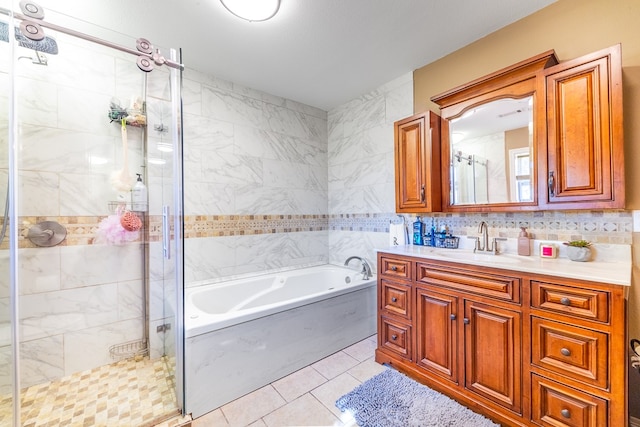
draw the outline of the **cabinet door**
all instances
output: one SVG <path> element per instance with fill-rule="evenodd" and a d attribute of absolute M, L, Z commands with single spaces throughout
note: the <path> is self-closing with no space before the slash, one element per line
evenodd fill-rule
<path fill-rule="evenodd" d="M 470 390 L 492 401 L 517 413 L 521 413 L 521 314 L 517 312 L 472 301 L 465 299 L 464 304 L 465 344 L 465 387 Z"/>
<path fill-rule="evenodd" d="M 440 118 L 434 112 L 425 112 L 394 123 L 395 149 L 396 199 L 396 211 L 409 213 L 434 212 L 441 210 L 440 147 Z"/>
<path fill-rule="evenodd" d="M 457 335 L 458 315 L 458 298 L 454 296 L 417 288 L 416 313 L 416 320 L 415 324 L 417 337 L 416 360 L 419 367 L 457 383 L 458 344 Z"/>
<path fill-rule="evenodd" d="M 547 170 L 540 173 L 540 179 L 548 182 L 540 182 L 540 201 L 551 209 L 564 208 L 624 208 L 624 170 L 623 147 L 621 54 L 619 45 L 546 69 L 547 117 Z"/>

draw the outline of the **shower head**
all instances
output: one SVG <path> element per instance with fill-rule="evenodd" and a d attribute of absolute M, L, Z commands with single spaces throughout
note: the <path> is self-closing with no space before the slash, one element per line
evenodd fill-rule
<path fill-rule="evenodd" d="M 44 37 L 42 40 L 36 41 L 31 40 L 23 35 L 19 28 L 15 27 L 15 38 L 19 45 L 26 48 L 34 50 L 38 52 L 56 55 L 58 52 L 57 42 L 52 37 Z M 9 41 L 9 27 L 7 23 L 0 21 L 0 40 L 7 42 Z"/>

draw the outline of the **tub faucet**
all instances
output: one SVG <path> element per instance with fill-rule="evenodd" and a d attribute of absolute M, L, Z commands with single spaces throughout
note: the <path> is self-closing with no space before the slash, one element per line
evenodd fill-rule
<path fill-rule="evenodd" d="M 362 265 L 362 269 L 361 273 L 363 274 L 363 280 L 368 280 L 373 276 L 372 271 L 370 266 L 366 260 L 360 257 L 356 256 L 351 256 L 345 261 L 344 265 L 347 266 L 351 260 L 356 259 L 360 261 Z"/>

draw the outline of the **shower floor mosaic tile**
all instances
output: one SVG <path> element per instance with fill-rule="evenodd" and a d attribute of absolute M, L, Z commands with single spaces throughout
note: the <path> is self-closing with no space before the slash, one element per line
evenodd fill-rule
<path fill-rule="evenodd" d="M 91 370 L 83 371 L 58 380 L 33 386 L 25 389 L 21 393 L 21 422 L 22 427 L 57 426 L 152 426 L 161 421 L 179 415 L 174 391 L 175 387 L 174 377 L 168 366 L 173 362 L 163 357 L 152 361 L 145 357 L 124 360 Z M 2 397 L 0 401 L 0 425 L 9 425 L 12 411 L 10 397 Z"/>

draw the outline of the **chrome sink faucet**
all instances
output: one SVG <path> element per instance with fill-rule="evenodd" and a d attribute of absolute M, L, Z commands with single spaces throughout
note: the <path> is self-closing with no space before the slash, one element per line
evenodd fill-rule
<path fill-rule="evenodd" d="M 370 266 L 366 260 L 360 257 L 356 256 L 351 256 L 345 261 L 344 266 L 347 266 L 351 260 L 356 259 L 360 261 L 362 265 L 362 269 L 361 273 L 363 274 L 363 280 L 368 280 L 373 277 L 372 271 Z"/>
<path fill-rule="evenodd" d="M 498 246 L 498 241 L 506 241 L 506 238 L 494 237 L 492 245 L 489 241 L 488 230 L 488 224 L 484 221 L 480 221 L 478 232 L 482 235 L 479 237 L 472 236 L 468 236 L 469 239 L 475 239 L 474 252 L 488 252 L 492 254 L 496 255 L 500 253 Z"/>

